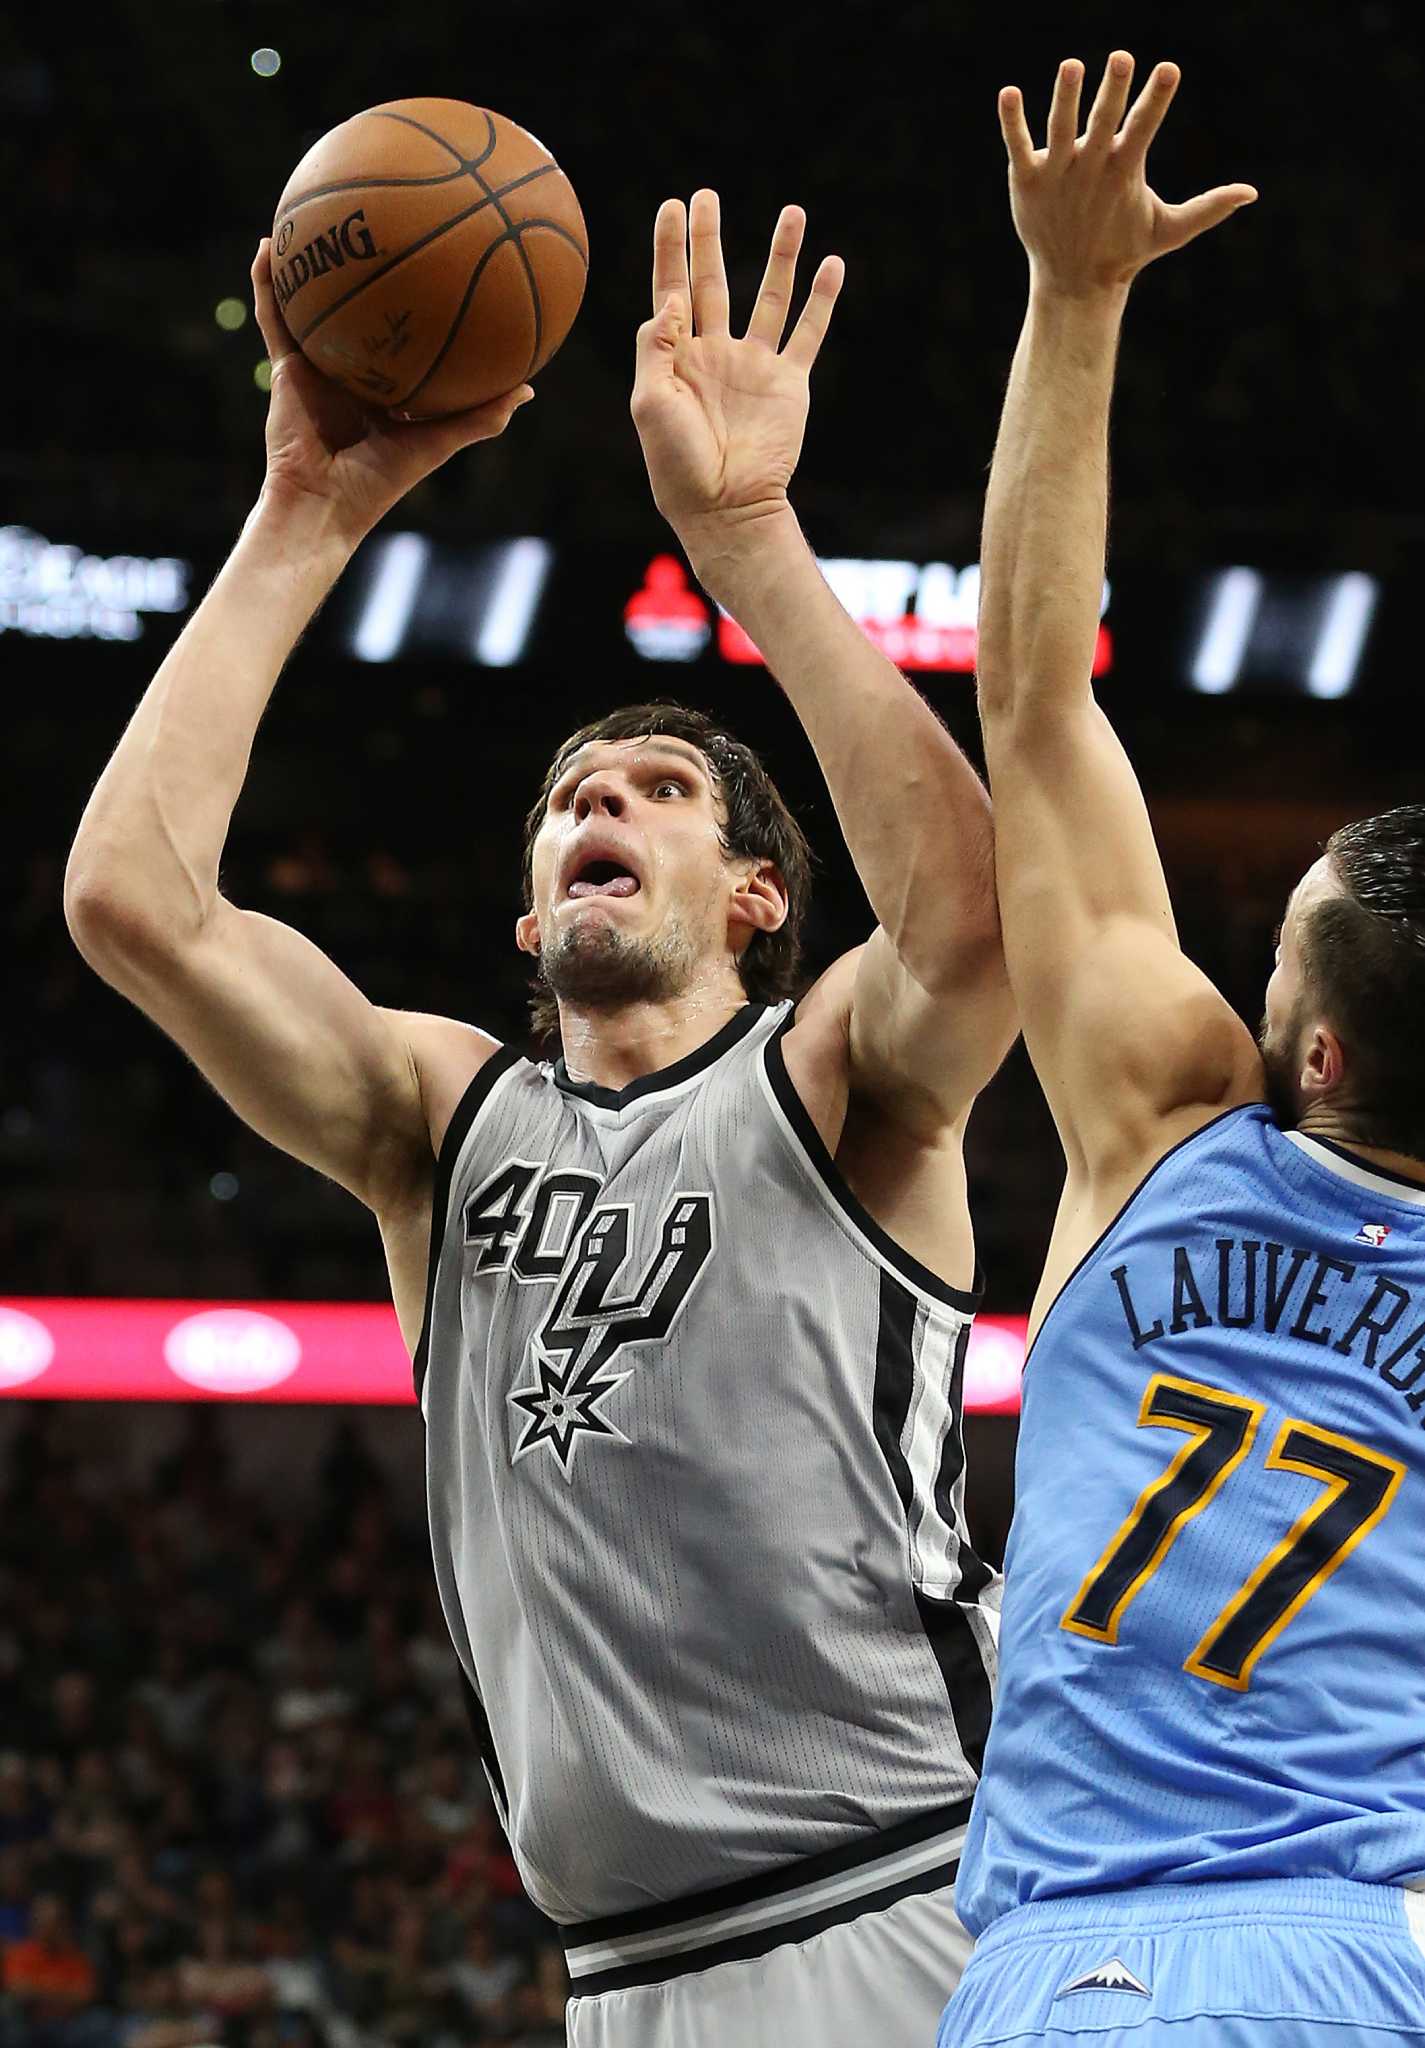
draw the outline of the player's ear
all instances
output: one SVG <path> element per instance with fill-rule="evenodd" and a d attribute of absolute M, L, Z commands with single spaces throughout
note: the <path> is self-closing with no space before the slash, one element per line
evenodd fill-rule
<path fill-rule="evenodd" d="M 1303 1092 L 1312 1097 L 1319 1097 L 1339 1089 L 1345 1074 L 1345 1056 L 1341 1041 L 1334 1031 L 1324 1023 L 1318 1023 L 1312 1031 L 1304 1049 L 1300 1081 Z"/>
<path fill-rule="evenodd" d="M 776 931 L 785 922 L 789 907 L 785 882 L 776 864 L 768 859 L 746 863 L 746 871 L 738 876 L 729 907 L 729 923 L 736 928 L 741 928 L 737 935 L 739 944 L 757 932 L 768 933 Z"/>
<path fill-rule="evenodd" d="M 537 957 L 541 950 L 538 920 L 533 910 L 525 912 L 517 919 L 515 929 L 516 945 L 519 950 Z"/>

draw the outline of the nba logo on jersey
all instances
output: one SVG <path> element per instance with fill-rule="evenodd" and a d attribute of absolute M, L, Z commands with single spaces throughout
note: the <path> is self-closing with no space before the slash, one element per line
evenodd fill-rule
<path fill-rule="evenodd" d="M 1391 1233 L 1391 1227 L 1380 1223 L 1363 1223 L 1351 1241 L 1379 1249 Z"/>

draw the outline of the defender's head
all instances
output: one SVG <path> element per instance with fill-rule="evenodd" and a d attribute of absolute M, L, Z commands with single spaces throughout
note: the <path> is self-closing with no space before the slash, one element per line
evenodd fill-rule
<path fill-rule="evenodd" d="M 1425 1160 L 1425 1064 L 1420 1043 L 1425 1032 L 1425 806 L 1405 806 L 1339 829 L 1292 893 L 1283 922 L 1260 1037 L 1270 1100 L 1283 1124 L 1296 1125 L 1312 1106 L 1329 1102 L 1346 1139 Z"/>
<path fill-rule="evenodd" d="M 560 745 L 525 824 L 524 911 L 516 926 L 517 944 L 539 961 L 531 1016 L 541 1036 L 557 1031 L 559 997 L 595 1009 L 673 998 L 696 988 L 774 1002 L 794 992 L 810 879 L 810 854 L 804 837 L 757 755 L 702 714 L 665 701 L 626 707 L 582 728 Z"/>

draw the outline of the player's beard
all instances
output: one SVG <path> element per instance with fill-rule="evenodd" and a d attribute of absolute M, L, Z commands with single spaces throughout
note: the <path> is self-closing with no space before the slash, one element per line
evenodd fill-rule
<path fill-rule="evenodd" d="M 657 933 L 639 936 L 627 934 L 609 920 L 580 920 L 569 925 L 540 955 L 541 976 L 557 1000 L 590 1009 L 615 1009 L 634 1004 L 667 1001 L 684 993 L 696 978 L 698 959 L 690 934 L 678 918 L 670 916 Z"/>
<path fill-rule="evenodd" d="M 1301 1024 L 1303 1004 L 1294 1003 L 1283 1030 L 1273 1032 L 1266 1014 L 1262 1018 L 1257 1040 L 1264 1071 L 1266 1098 L 1278 1123 L 1284 1128 L 1293 1128 L 1299 1120 L 1302 1108 L 1299 1086 Z"/>

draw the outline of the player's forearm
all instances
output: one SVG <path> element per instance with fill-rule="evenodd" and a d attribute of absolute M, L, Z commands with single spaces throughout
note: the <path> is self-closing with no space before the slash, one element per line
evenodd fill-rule
<path fill-rule="evenodd" d="M 1107 519 L 1109 410 L 1126 287 L 1076 296 L 1035 285 L 1015 357 L 988 486 L 982 552 L 978 661 L 980 705 L 987 732 L 995 719 L 1088 696 L 1101 606 Z"/>
<path fill-rule="evenodd" d="M 216 899 L 220 859 L 256 731 L 284 663 L 348 560 L 351 546 L 337 535 L 321 506 L 278 509 L 260 501 L 215 582 L 152 681 L 89 801 L 72 848 L 66 879 L 66 906 L 76 937 L 150 927 L 174 938 L 200 927 Z"/>
<path fill-rule="evenodd" d="M 855 864 L 877 918 L 907 969 L 927 988 L 955 979 L 999 934 L 993 880 L 993 824 L 988 796 L 977 774 L 932 711 L 891 662 L 874 647 L 832 594 L 790 510 L 744 534 L 687 537 L 690 557 L 701 581 L 755 641 L 812 742 Z"/>

